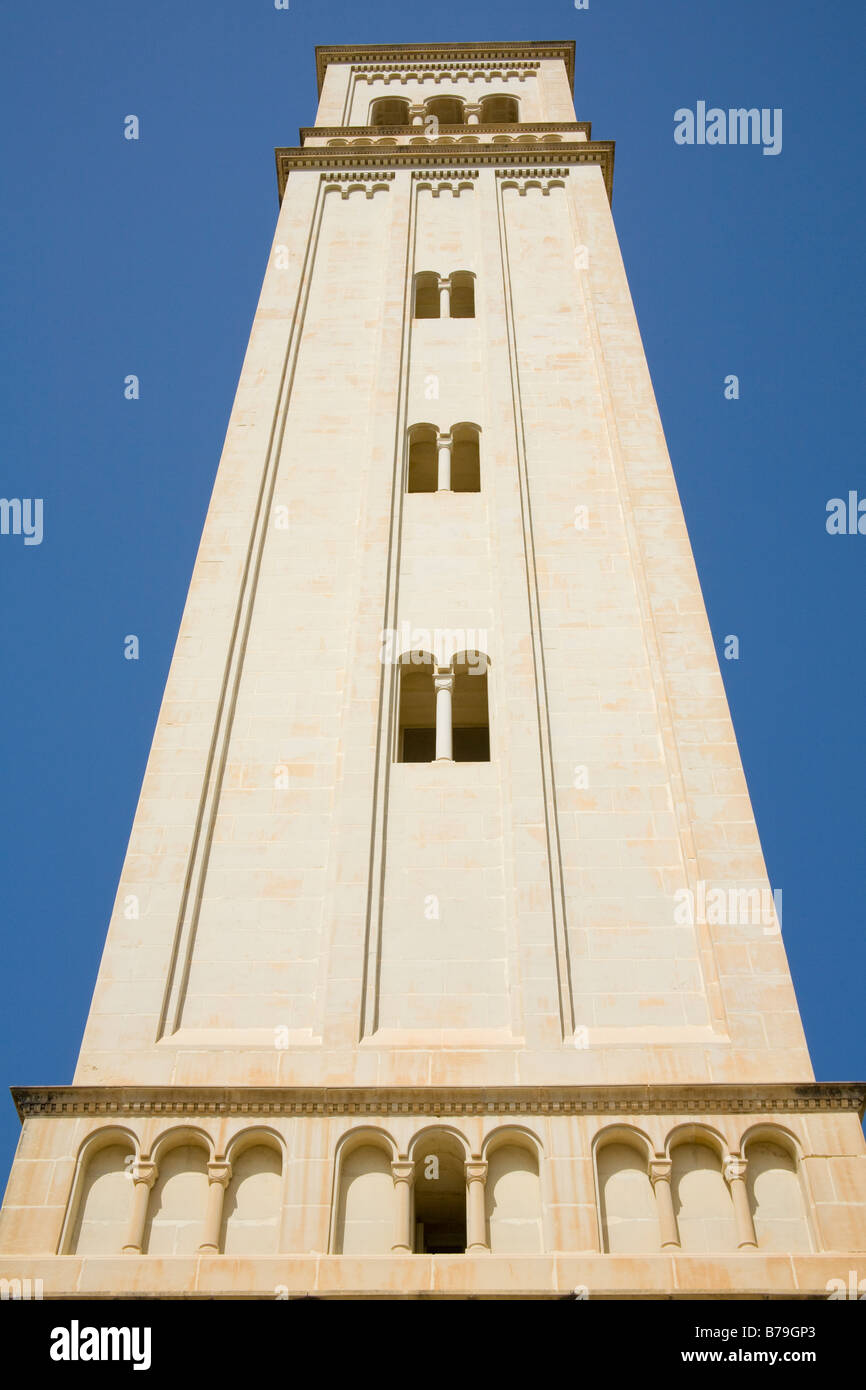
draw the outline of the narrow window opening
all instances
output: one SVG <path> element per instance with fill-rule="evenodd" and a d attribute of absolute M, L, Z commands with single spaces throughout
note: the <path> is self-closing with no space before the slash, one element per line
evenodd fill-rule
<path fill-rule="evenodd" d="M 422 1150 L 416 1162 L 416 1173 L 414 1186 L 415 1206 L 415 1253 L 462 1254 L 466 1252 L 467 1238 L 465 1161 L 459 1145 L 448 1135 L 434 1137 Z"/>
<path fill-rule="evenodd" d="M 458 654 L 453 663 L 455 676 L 453 698 L 453 757 L 455 762 L 490 762 L 490 752 L 487 667 L 487 656 L 477 650 Z"/>
<path fill-rule="evenodd" d="M 434 671 L 432 655 L 415 651 L 403 655 L 400 667 L 400 711 L 398 741 L 398 761 L 415 763 L 432 762 L 435 757 L 436 727 L 436 700 L 433 676 Z"/>
<path fill-rule="evenodd" d="M 434 272 L 422 272 L 415 276 L 415 318 L 440 318 L 439 276 Z"/>
<path fill-rule="evenodd" d="M 465 424 L 453 426 L 452 437 L 451 490 L 455 492 L 477 492 L 481 491 L 479 433 L 476 426 Z"/>
<path fill-rule="evenodd" d="M 451 318 L 475 318 L 475 277 L 471 272 L 459 271 L 451 274 Z"/>
<path fill-rule="evenodd" d="M 437 488 L 438 470 L 437 432 L 433 426 L 418 425 L 412 428 L 410 435 L 407 486 L 407 491 L 411 493 L 435 492 Z"/>

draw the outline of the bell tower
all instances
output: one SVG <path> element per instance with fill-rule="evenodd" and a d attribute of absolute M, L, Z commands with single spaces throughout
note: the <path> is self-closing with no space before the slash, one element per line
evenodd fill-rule
<path fill-rule="evenodd" d="M 276 150 L 280 213 L 152 746 L 73 1084 L 15 1089 L 23 1130 L 0 1222 L 0 1276 L 42 1279 L 46 1296 L 412 1295 L 559 1296 L 580 1285 L 593 1296 L 824 1296 L 832 1278 L 866 1277 L 865 1086 L 815 1083 L 717 660 L 612 220 L 613 147 L 574 117 L 572 43 L 515 42 L 318 48 L 319 112 L 296 146 Z"/>

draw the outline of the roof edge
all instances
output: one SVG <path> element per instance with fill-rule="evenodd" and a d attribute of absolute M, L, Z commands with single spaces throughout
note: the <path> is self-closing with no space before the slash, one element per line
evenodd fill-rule
<path fill-rule="evenodd" d="M 536 60 L 543 58 L 561 58 L 565 63 L 571 88 L 574 80 L 575 40 L 553 40 L 548 41 L 467 42 L 461 43 L 339 45 L 320 45 L 315 48 L 318 90 L 321 94 L 326 68 L 332 63 L 348 63 L 378 58 L 383 60 L 389 57 L 406 61 L 418 61 L 460 58 L 493 61 L 500 59 L 516 59 L 520 57 Z"/>

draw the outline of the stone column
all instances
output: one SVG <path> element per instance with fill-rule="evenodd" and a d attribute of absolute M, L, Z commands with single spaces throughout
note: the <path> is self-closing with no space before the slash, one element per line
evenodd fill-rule
<path fill-rule="evenodd" d="M 208 1176 L 209 1182 L 203 1239 L 198 1250 L 203 1253 L 219 1253 L 219 1244 L 225 1191 L 231 1178 L 231 1165 L 226 1162 L 213 1162 L 208 1164 Z"/>
<path fill-rule="evenodd" d="M 653 1159 L 650 1164 L 649 1175 L 655 1195 L 659 1224 L 661 1248 L 679 1248 L 680 1244 L 671 1191 L 671 1161 L 667 1159 Z"/>
<path fill-rule="evenodd" d="M 412 1193 L 415 1171 L 415 1162 L 401 1160 L 390 1163 L 394 1185 L 395 1199 L 395 1238 L 391 1248 L 393 1253 L 412 1253 L 413 1249 L 411 1221 Z"/>
<path fill-rule="evenodd" d="M 451 434 L 439 434 L 437 445 L 438 460 L 437 485 L 437 491 L 451 491 L 451 468 L 453 440 Z"/>
<path fill-rule="evenodd" d="M 477 1254 L 490 1252 L 486 1228 L 485 1189 L 488 1166 L 486 1161 L 470 1160 L 465 1163 L 465 1173 L 467 1185 L 467 1253 Z"/>
<path fill-rule="evenodd" d="M 123 1253 L 138 1254 L 142 1253 L 145 1226 L 150 1192 L 157 1177 L 157 1168 L 153 1162 L 135 1162 L 129 1171 L 133 1182 L 133 1198 L 126 1240 L 122 1248 Z"/>
<path fill-rule="evenodd" d="M 437 667 L 434 676 L 434 686 L 436 693 L 436 726 L 435 761 L 453 761 L 452 710 L 452 698 L 454 682 L 454 674 L 449 668 Z"/>
<path fill-rule="evenodd" d="M 734 1211 L 737 1234 L 738 1249 L 757 1249 L 757 1241 L 748 1196 L 746 1181 L 747 1163 L 742 1158 L 729 1157 L 724 1164 L 724 1175 L 730 1189 Z"/>
<path fill-rule="evenodd" d="M 467 125 L 478 125 L 480 120 L 481 108 L 480 104 L 467 104 L 464 108 L 464 113 Z"/>
<path fill-rule="evenodd" d="M 450 318 L 450 297 L 451 293 L 450 278 L 439 277 L 440 314 L 440 318 L 445 319 Z"/>

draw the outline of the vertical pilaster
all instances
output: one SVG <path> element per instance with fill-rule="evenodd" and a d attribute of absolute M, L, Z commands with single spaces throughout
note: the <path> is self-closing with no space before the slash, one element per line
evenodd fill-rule
<path fill-rule="evenodd" d="M 486 1230 L 485 1191 L 488 1166 L 486 1161 L 470 1160 L 465 1163 L 465 1172 L 467 1187 L 467 1254 L 489 1253 L 490 1249 Z"/>
<path fill-rule="evenodd" d="M 650 1164 L 649 1174 L 656 1200 L 660 1237 L 661 1248 L 679 1248 L 680 1243 L 671 1190 L 671 1177 L 672 1165 L 669 1159 L 653 1159 Z"/>
<path fill-rule="evenodd" d="M 213 1162 L 208 1165 L 208 1177 L 209 1183 L 203 1240 L 198 1249 L 203 1253 L 218 1253 L 225 1192 L 231 1177 L 231 1165 L 226 1162 Z"/>
<path fill-rule="evenodd" d="M 438 467 L 437 478 L 437 491 L 451 491 L 451 472 L 453 440 L 451 434 L 439 434 L 437 446 Z"/>
<path fill-rule="evenodd" d="M 138 1161 L 133 1164 L 131 1171 L 133 1185 L 133 1198 L 126 1240 L 122 1248 L 124 1254 L 142 1254 L 145 1225 L 150 1192 L 157 1177 L 157 1168 L 155 1163 Z"/>
<path fill-rule="evenodd" d="M 452 702 L 454 679 L 454 673 L 444 668 L 437 668 L 434 678 L 434 686 L 436 693 L 436 736 L 435 751 L 436 761 L 453 760 Z"/>
<path fill-rule="evenodd" d="M 757 1239 L 750 1207 L 746 1182 L 747 1164 L 745 1160 L 737 1157 L 729 1157 L 724 1166 L 724 1176 L 729 1186 L 733 1205 L 736 1225 L 738 1249 L 757 1249 Z"/>
<path fill-rule="evenodd" d="M 411 1219 L 412 1197 L 415 1169 L 414 1162 L 401 1160 L 392 1162 L 391 1169 L 394 1183 L 395 1203 L 395 1221 L 394 1242 L 391 1248 L 393 1253 L 411 1253 L 413 1248 Z"/>

